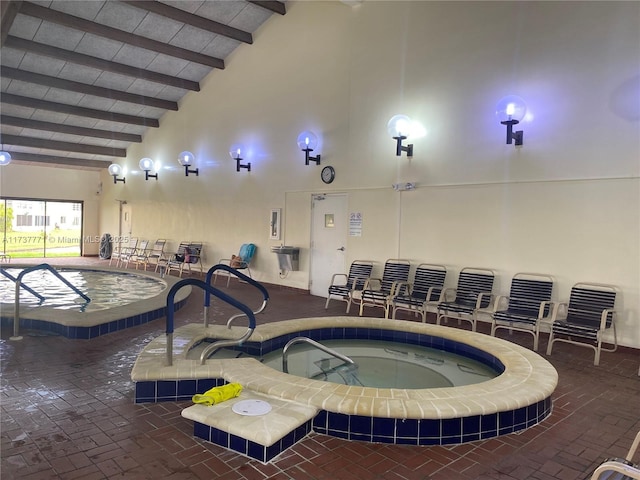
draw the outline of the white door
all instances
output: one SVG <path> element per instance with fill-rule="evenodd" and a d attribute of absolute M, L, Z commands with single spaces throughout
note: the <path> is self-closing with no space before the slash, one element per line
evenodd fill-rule
<path fill-rule="evenodd" d="M 121 238 L 120 241 L 122 241 L 122 237 L 130 237 L 132 232 L 132 220 L 131 216 L 132 214 L 132 210 L 130 205 L 123 201 L 121 204 L 121 209 L 120 216 L 121 214 L 120 223 L 120 230 L 119 234 Z"/>
<path fill-rule="evenodd" d="M 324 194 L 312 196 L 312 204 L 310 274 L 310 294 L 318 296 L 326 297 L 333 273 L 345 273 L 346 244 L 348 228 L 347 194 Z"/>

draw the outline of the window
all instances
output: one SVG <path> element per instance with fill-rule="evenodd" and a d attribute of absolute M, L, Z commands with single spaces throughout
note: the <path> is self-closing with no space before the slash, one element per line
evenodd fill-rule
<path fill-rule="evenodd" d="M 17 215 L 16 218 L 16 224 L 18 227 L 25 226 L 32 226 L 33 224 L 33 216 L 27 214 L 23 214 L 21 215 Z"/>
<path fill-rule="evenodd" d="M 49 226 L 50 224 L 50 216 L 36 215 L 35 218 L 35 225 L 38 226 Z"/>
<path fill-rule="evenodd" d="M 83 243 L 82 229 L 83 211 L 84 206 L 82 202 L 50 200 L 35 200 L 4 198 L 0 197 L 0 248 L 4 248 L 5 253 L 17 258 L 57 257 L 78 256 L 82 255 Z"/>

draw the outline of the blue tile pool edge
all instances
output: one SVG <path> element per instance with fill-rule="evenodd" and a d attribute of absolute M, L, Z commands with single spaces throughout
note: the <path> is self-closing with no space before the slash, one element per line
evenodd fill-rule
<path fill-rule="evenodd" d="M 550 396 L 541 401 L 515 409 L 491 414 L 449 419 L 402 419 L 348 415 L 322 410 L 312 421 L 311 431 L 343 439 L 376 443 L 419 445 L 451 445 L 486 439 L 517 432 L 535 425 L 549 416 L 552 410 L 552 401 Z M 237 348 L 253 355 L 259 356 L 283 347 L 289 340 L 298 336 L 305 336 L 317 340 L 348 338 L 359 339 L 386 340 L 428 346 L 462 354 L 486 364 L 500 372 L 504 371 L 504 366 L 495 356 L 469 345 L 429 335 L 372 328 L 346 328 L 323 328 L 291 333 L 262 342 L 248 342 Z M 224 379 L 212 379 L 166 380 L 136 382 L 135 402 L 188 401 L 195 394 L 226 383 Z M 277 447 L 269 454 L 254 446 L 252 451 L 258 451 L 255 456 L 249 454 L 248 443 L 238 450 L 230 447 L 229 435 L 214 428 L 195 422 L 194 435 L 256 459 L 271 458 L 279 453 Z M 226 442 L 220 440 L 224 435 L 228 435 Z"/>
<path fill-rule="evenodd" d="M 538 402 L 512 410 L 483 415 L 445 419 L 405 419 L 348 415 L 321 410 L 315 417 L 278 441 L 271 446 L 266 447 L 199 422 L 194 422 L 194 436 L 260 461 L 266 463 L 311 432 L 348 440 L 375 443 L 422 446 L 453 445 L 488 439 L 521 431 L 536 425 L 549 416 L 552 411 L 552 398 L 548 397 Z M 210 379 L 136 382 L 136 403 L 168 401 L 182 401 L 191 400 L 192 395 L 228 383 L 223 379 Z"/>
<path fill-rule="evenodd" d="M 58 334 L 70 339 L 91 339 L 103 335 L 116 332 L 125 329 L 141 325 L 165 316 L 167 306 L 163 307 L 120 319 L 113 320 L 105 323 L 88 327 L 84 327 L 64 325 L 51 321 L 24 318 L 20 318 L 20 331 L 31 330 L 36 330 Z M 3 327 L 13 326 L 14 317 L 1 316 L 0 323 Z M 186 305 L 186 299 L 185 299 L 174 304 L 174 311 L 177 311 Z"/>

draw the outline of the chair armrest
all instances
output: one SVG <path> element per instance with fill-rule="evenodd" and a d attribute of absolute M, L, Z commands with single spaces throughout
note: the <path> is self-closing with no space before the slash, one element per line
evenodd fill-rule
<path fill-rule="evenodd" d="M 554 306 L 554 302 L 550 301 L 544 301 L 540 303 L 540 305 L 538 313 L 538 319 L 542 319 L 546 317 L 545 316 L 544 312 L 547 306 L 549 307 L 549 314 L 552 314 Z"/>
<path fill-rule="evenodd" d="M 412 292 L 413 284 L 407 281 L 394 281 L 391 286 L 390 295 L 392 297 L 399 295 L 403 292 L 403 287 L 407 293 Z"/>
<path fill-rule="evenodd" d="M 363 290 L 378 290 L 380 289 L 382 284 L 382 280 L 378 278 L 370 277 L 369 277 L 366 282 L 363 288 Z M 377 286 L 377 288 L 373 288 L 375 283 Z"/>
<path fill-rule="evenodd" d="M 508 307 L 508 304 L 510 300 L 510 296 L 506 295 L 498 295 L 495 300 L 493 311 L 503 310 L 503 307 Z"/>
<path fill-rule="evenodd" d="M 335 280 L 338 278 L 344 277 L 345 279 L 344 285 L 347 285 L 348 281 L 348 275 L 343 273 L 337 273 L 333 274 L 331 279 L 330 286 L 335 285 Z"/>
<path fill-rule="evenodd" d="M 432 286 L 428 288 L 424 303 L 423 305 L 431 301 L 431 297 L 433 294 L 434 290 L 440 290 L 440 294 L 438 299 L 437 302 L 440 302 L 444 300 L 444 292 L 445 290 L 438 287 L 437 287 Z"/>
<path fill-rule="evenodd" d="M 601 316 L 600 329 L 601 330 L 605 330 L 607 317 L 610 313 L 612 317 L 611 321 L 613 322 L 614 318 L 616 314 L 616 311 L 612 309 L 604 309 Z"/>
<path fill-rule="evenodd" d="M 493 293 L 487 292 L 481 292 L 478 296 L 476 300 L 476 309 L 489 310 L 494 310 L 495 308 L 495 303 L 493 307 L 492 306 L 492 300 L 494 297 Z M 486 308 L 481 307 L 482 303 L 482 302 L 485 297 L 489 297 L 489 304 Z"/>
<path fill-rule="evenodd" d="M 566 314 L 568 305 L 566 302 L 558 302 L 560 303 L 555 303 L 553 307 L 553 311 L 551 321 L 553 322 L 559 319 L 561 319 L 566 318 Z M 559 318 L 559 317 L 561 310 L 564 310 L 564 317 Z"/>
<path fill-rule="evenodd" d="M 454 300 L 457 293 L 457 288 L 449 287 L 444 289 L 442 293 L 443 301 L 449 301 Z"/>
<path fill-rule="evenodd" d="M 347 279 L 346 285 L 350 288 L 350 290 L 354 291 L 358 290 L 357 287 L 359 285 L 365 285 L 367 280 L 370 277 L 360 276 L 355 276 L 352 281 L 350 285 Z M 347 278 L 348 280 L 348 275 Z"/>
<path fill-rule="evenodd" d="M 636 435 L 627 455 L 625 459 L 629 461 L 632 461 L 638 447 L 640 443 L 640 430 Z"/>

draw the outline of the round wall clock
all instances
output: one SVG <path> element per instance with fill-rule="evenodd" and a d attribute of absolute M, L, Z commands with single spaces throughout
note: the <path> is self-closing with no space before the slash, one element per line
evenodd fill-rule
<path fill-rule="evenodd" d="M 335 169 L 331 166 L 326 166 L 322 169 L 321 174 L 321 178 L 324 183 L 328 184 L 332 183 L 335 178 Z"/>

